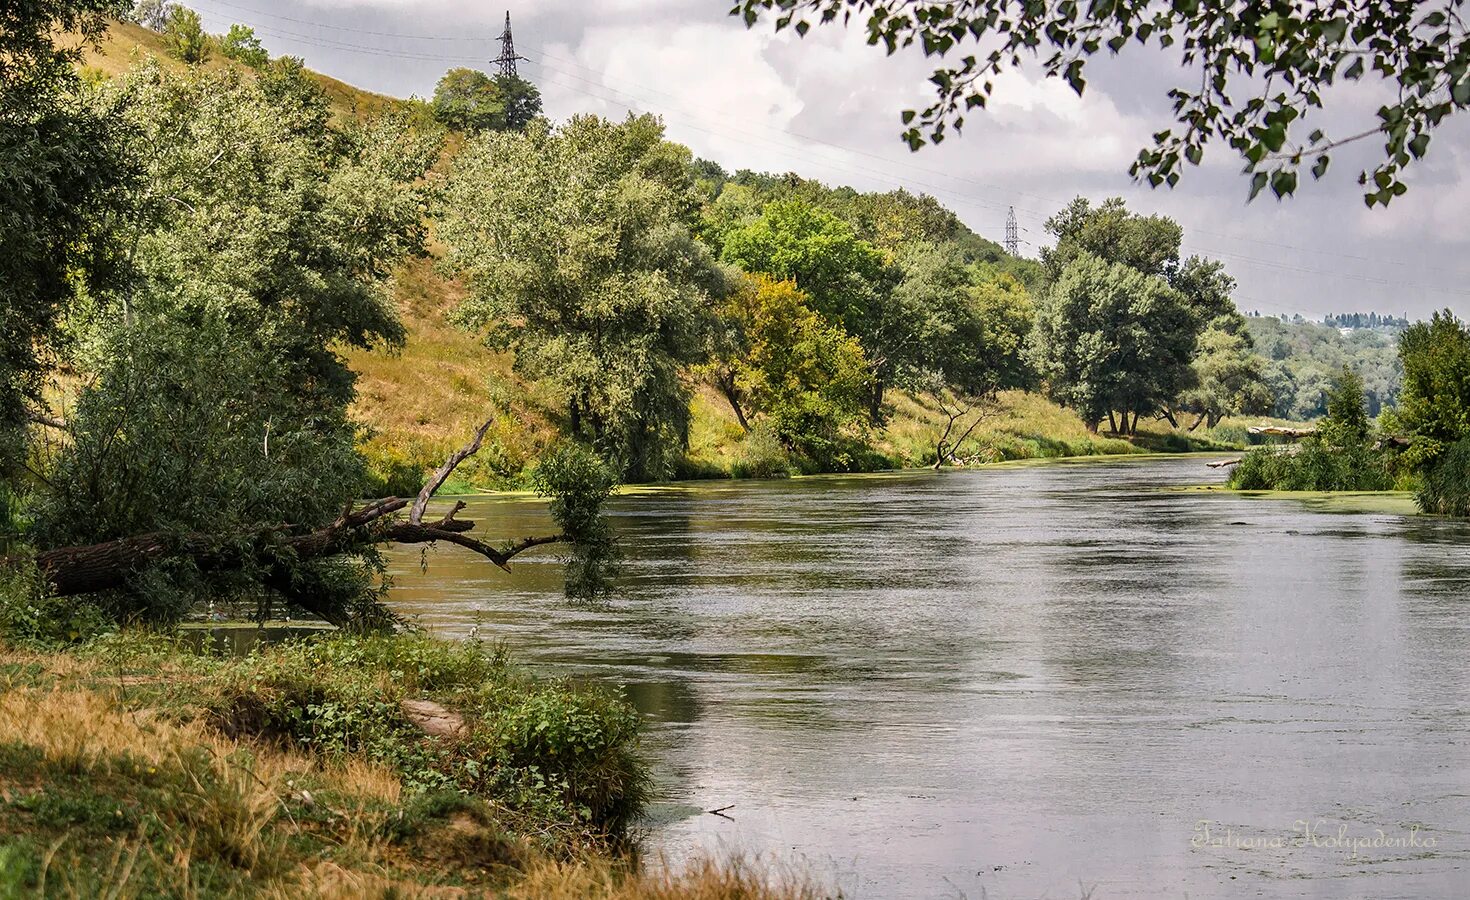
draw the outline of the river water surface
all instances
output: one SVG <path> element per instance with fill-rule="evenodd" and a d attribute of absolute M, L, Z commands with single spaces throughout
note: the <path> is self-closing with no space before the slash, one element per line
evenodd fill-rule
<path fill-rule="evenodd" d="M 646 490 L 618 498 L 613 515 L 626 556 L 625 595 L 604 609 L 575 608 L 562 599 L 554 551 L 517 561 L 512 578 L 455 548 L 395 556 L 395 606 L 440 634 L 503 638 L 526 663 L 621 685 L 649 719 L 648 750 L 658 763 L 660 798 L 651 818 L 649 844 L 664 855 L 735 851 L 795 864 L 858 897 L 1302 897 L 1462 897 L 1470 887 L 1470 527 L 1426 518 L 1311 511 L 1303 504 L 1170 489 L 1223 477 L 1197 459 L 1150 460 L 692 485 Z M 500 538 L 546 529 L 544 507 L 528 500 L 481 498 L 463 514 Z"/>

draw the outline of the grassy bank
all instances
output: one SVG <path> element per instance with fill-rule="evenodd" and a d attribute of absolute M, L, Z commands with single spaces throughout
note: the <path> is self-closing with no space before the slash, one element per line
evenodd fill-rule
<path fill-rule="evenodd" d="M 682 873 L 640 873 L 624 854 L 628 825 L 644 801 L 647 779 L 637 752 L 638 717 L 619 697 L 562 682 L 532 680 L 512 668 L 502 654 L 474 644 L 450 645 L 417 635 L 382 637 L 317 636 L 230 658 L 193 651 L 179 636 L 110 635 L 70 651 L 46 651 L 0 646 L 0 897 L 682 897 L 779 897 L 816 895 L 808 887 L 771 887 L 757 872 L 735 865 L 695 864 Z"/>

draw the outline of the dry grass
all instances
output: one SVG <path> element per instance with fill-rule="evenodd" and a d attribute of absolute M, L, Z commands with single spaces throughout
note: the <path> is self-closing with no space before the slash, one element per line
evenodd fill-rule
<path fill-rule="evenodd" d="M 438 273 L 433 259 L 407 261 L 395 275 L 393 290 L 409 338 L 400 352 L 350 350 L 345 356 L 359 380 L 353 415 L 371 430 L 364 449 L 380 470 L 394 463 L 421 468 L 436 466 L 489 416 L 496 419 L 483 451 L 463 472 L 479 486 L 511 480 L 556 434 L 548 412 L 555 400 L 544 387 L 530 384 L 513 373 L 510 355 L 488 351 L 476 336 L 451 325 L 445 317 L 462 299 L 462 288 Z"/>
<path fill-rule="evenodd" d="M 533 869 L 505 894 L 511 900 L 814 900 L 841 895 L 820 888 L 806 878 L 767 870 L 737 857 L 722 862 L 706 858 L 696 859 L 677 869 L 660 867 L 655 871 L 628 873 L 612 865 L 580 862 L 568 864 L 552 863 Z"/>
<path fill-rule="evenodd" d="M 113 22 L 97 46 L 83 45 L 80 38 L 72 38 L 72 46 L 82 46 L 82 64 L 109 77 L 117 77 L 152 55 L 166 68 L 178 71 L 189 69 L 188 65 L 168 55 L 160 35 L 138 24 L 125 22 Z M 344 118 L 365 118 L 387 112 L 405 109 L 410 105 L 405 101 L 357 88 L 320 73 L 309 73 L 324 91 L 335 115 Z M 249 72 L 247 67 L 214 52 L 203 65 L 204 69 L 214 71 L 233 69 Z"/>

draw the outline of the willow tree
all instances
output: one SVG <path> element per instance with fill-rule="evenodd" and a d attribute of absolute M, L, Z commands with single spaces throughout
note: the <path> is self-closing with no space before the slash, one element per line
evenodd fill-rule
<path fill-rule="evenodd" d="M 598 449 L 629 480 L 650 480 L 669 476 L 688 443 L 689 391 L 680 373 L 702 360 L 714 305 L 728 290 L 727 273 L 693 235 L 698 209 L 688 150 L 664 140 L 661 122 L 646 115 L 618 123 L 581 115 L 557 127 L 536 120 L 522 133 L 486 133 L 472 141 L 458 159 L 446 190 L 441 235 L 448 248 L 448 264 L 467 284 L 468 296 L 457 312 L 457 321 L 481 333 L 490 348 L 514 351 L 517 370 L 556 386 L 564 399 L 568 432 Z"/>
<path fill-rule="evenodd" d="M 298 72 L 283 68 L 252 79 L 229 72 L 175 74 L 149 64 L 102 90 L 95 103 L 123 118 L 125 136 L 112 150 L 138 173 L 107 225 L 106 240 L 126 249 L 119 278 L 68 298 L 67 327 L 79 340 L 67 363 L 85 377 L 30 504 L 38 563 L 54 591 L 93 593 L 113 618 L 170 620 L 201 599 L 249 599 L 269 607 L 273 597 L 344 623 L 372 609 L 373 558 L 333 542 L 333 553 L 317 553 L 290 541 L 343 519 L 362 486 L 362 468 L 347 412 L 354 381 L 337 348 L 395 342 L 402 335 L 385 279 L 402 255 L 422 249 L 422 178 L 438 145 L 395 121 L 329 128 L 325 96 Z"/>
<path fill-rule="evenodd" d="M 1045 293 L 1037 307 L 1034 353 L 1036 362 L 1053 398 L 1077 411 L 1092 429 L 1104 418 L 1109 418 L 1113 430 L 1134 433 L 1140 414 L 1150 414 L 1175 398 L 1189 381 L 1199 327 L 1185 297 L 1159 277 L 1146 276 L 1133 268 L 1084 253 L 1073 260 Z M 1122 412 L 1121 424 L 1114 412 Z"/>

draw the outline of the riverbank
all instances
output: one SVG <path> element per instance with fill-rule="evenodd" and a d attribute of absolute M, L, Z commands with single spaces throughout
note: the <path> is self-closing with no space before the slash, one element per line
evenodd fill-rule
<path fill-rule="evenodd" d="M 47 651 L 0 643 L 0 806 L 0 896 L 461 897 L 815 897 L 811 888 L 771 886 L 750 867 L 696 862 L 677 874 L 639 871 L 627 834 L 647 795 L 648 776 L 638 749 L 639 717 L 618 695 L 565 682 L 532 679 L 512 668 L 503 652 L 475 643 L 450 644 L 415 634 L 372 637 L 322 634 L 227 657 L 202 651 L 182 635 L 106 635 L 74 649 Z"/>

